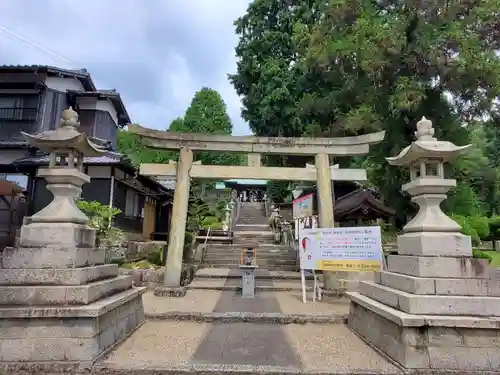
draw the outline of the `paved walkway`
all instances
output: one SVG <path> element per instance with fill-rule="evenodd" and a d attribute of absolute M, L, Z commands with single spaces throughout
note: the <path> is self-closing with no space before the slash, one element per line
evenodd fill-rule
<path fill-rule="evenodd" d="M 361 370 L 376 371 L 391 374 L 399 374 L 399 370 L 373 350 L 342 324 L 318 325 L 320 324 L 284 325 L 249 323 L 204 323 L 152 320 L 147 322 L 113 352 L 103 363 L 107 367 L 118 369 L 162 369 L 178 366 L 256 366 L 255 372 L 263 366 L 271 366 L 272 370 L 281 369 L 305 372 L 353 372 Z M 156 314 L 175 311 L 188 312 L 244 312 L 267 313 L 337 313 L 342 314 L 348 312 L 348 300 L 336 297 L 327 297 L 321 302 L 302 304 L 300 291 L 282 292 L 260 292 L 255 299 L 242 299 L 233 291 L 190 290 L 185 298 L 154 297 L 151 292 L 144 295 L 146 313 Z M 273 284 L 272 280 L 266 282 Z"/>
<path fill-rule="evenodd" d="M 292 369 L 305 372 L 340 373 L 359 373 L 364 370 L 369 373 L 379 372 L 399 375 L 400 371 L 382 357 L 343 325 L 290 325 L 276 326 L 247 323 L 227 324 L 210 324 L 187 322 L 157 321 L 148 321 L 126 341 L 114 351 L 104 363 L 106 367 L 117 369 L 139 369 L 144 370 L 163 369 L 176 366 L 223 365 L 240 365 L 268 366 Z"/>

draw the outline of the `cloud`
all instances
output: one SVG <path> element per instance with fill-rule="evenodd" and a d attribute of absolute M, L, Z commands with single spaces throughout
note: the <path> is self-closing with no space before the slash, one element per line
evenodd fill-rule
<path fill-rule="evenodd" d="M 92 75 L 98 88 L 115 88 L 121 93 L 132 119 L 148 127 L 165 129 L 173 119 L 184 114 L 195 92 L 203 86 L 210 87 L 219 91 L 226 103 L 233 122 L 233 132 L 238 135 L 251 133 L 248 126 L 240 117 L 240 101 L 226 75 L 236 70 L 234 51 L 237 40 L 233 25 L 234 20 L 244 14 L 250 0 L 190 0 L 178 1 L 152 0 L 122 0 L 118 3 L 113 1 L 88 0 L 83 3 L 70 0 L 1 0 L 0 5 L 0 64 L 45 64 L 68 68 L 86 68 Z"/>

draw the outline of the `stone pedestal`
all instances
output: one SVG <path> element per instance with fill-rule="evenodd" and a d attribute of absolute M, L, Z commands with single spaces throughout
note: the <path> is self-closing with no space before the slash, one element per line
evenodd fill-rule
<path fill-rule="evenodd" d="M 133 330 L 145 319 L 141 296 L 145 288 L 132 288 L 132 276 L 118 276 L 118 265 L 104 264 L 105 250 L 94 248 L 95 232 L 85 225 L 70 223 L 41 223 L 35 222 L 23 226 L 19 246 L 15 248 L 6 248 L 3 253 L 3 267 L 0 272 L 0 362 L 18 368 L 35 362 L 43 365 L 57 362 L 72 363 L 79 366 L 88 366 L 106 350 Z"/>
<path fill-rule="evenodd" d="M 351 301 L 349 326 L 369 342 L 405 367 L 411 369 L 464 370 L 482 372 L 500 369 L 500 358 L 498 354 L 500 347 L 500 279 L 494 278 L 495 273 L 486 260 L 472 258 L 471 238 L 458 233 L 446 232 L 417 232 L 403 234 L 398 238 L 399 255 L 390 255 L 387 259 L 387 270 L 377 273 L 375 282 L 363 281 L 359 283 L 359 292 L 348 292 Z"/>
<path fill-rule="evenodd" d="M 419 213 L 404 227 L 404 234 L 398 237 L 398 255 L 389 255 L 387 259 L 387 269 L 377 274 L 375 282 L 363 281 L 359 283 L 359 292 L 348 293 L 351 300 L 349 326 L 371 344 L 408 369 L 426 370 L 431 373 L 483 374 L 487 372 L 500 370 L 500 281 L 494 268 L 489 267 L 487 260 L 472 258 L 471 237 L 460 234 L 460 226 L 442 212 L 439 205 L 445 198 L 447 192 L 456 182 L 444 177 L 443 163 L 454 159 L 469 146 L 456 146 L 447 142 L 441 142 L 432 137 L 434 131 L 429 121 L 424 118 L 417 125 L 418 140 L 401 152 L 396 158 L 387 158 L 393 165 L 409 165 L 411 181 L 402 187 L 420 207 Z"/>
<path fill-rule="evenodd" d="M 76 206 L 74 200 L 81 193 L 81 185 L 89 180 L 88 176 L 73 168 L 41 170 L 39 174 L 47 179 L 49 190 L 54 193 L 54 200 L 46 207 L 30 218 L 26 219 L 21 229 L 18 245 L 14 248 L 4 248 L 0 273 L 0 363 L 13 371 L 33 364 L 45 366 L 61 362 L 87 368 L 105 351 L 137 327 L 145 319 L 141 296 L 145 288 L 132 288 L 132 276 L 118 276 L 118 265 L 105 264 L 105 249 L 95 248 L 95 230 L 86 225 L 88 219 Z"/>

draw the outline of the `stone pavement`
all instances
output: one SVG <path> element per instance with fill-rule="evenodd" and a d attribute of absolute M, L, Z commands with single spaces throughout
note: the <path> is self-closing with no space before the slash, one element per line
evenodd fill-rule
<path fill-rule="evenodd" d="M 275 372 L 306 373 L 310 372 L 356 374 L 401 374 L 402 372 L 373 350 L 342 324 L 328 325 L 318 325 L 314 324 L 277 326 L 266 324 L 245 323 L 227 324 L 212 324 L 188 322 L 162 321 L 148 321 L 99 365 L 113 370 L 150 370 L 184 369 L 188 367 L 195 369 L 204 369 L 206 365 L 213 369 L 222 368 L 246 369 L 249 364 L 254 373 L 266 368 Z"/>
<path fill-rule="evenodd" d="M 216 321 L 209 323 L 201 321 L 174 320 L 176 313 L 217 314 L 253 313 L 268 316 L 294 314 L 326 314 L 344 316 L 348 311 L 348 301 L 340 297 L 327 297 L 321 302 L 302 304 L 301 293 L 295 286 L 292 291 L 259 291 L 255 299 L 243 299 L 233 290 L 189 290 L 185 298 L 156 297 L 151 293 L 145 293 L 144 298 L 145 312 L 151 318 L 97 366 L 115 372 L 127 371 L 136 373 L 141 370 L 170 373 L 183 372 L 239 372 L 244 370 L 248 373 L 283 373 L 296 374 L 300 373 L 389 374 L 401 374 L 400 370 L 373 350 L 343 324 L 273 324 L 258 322 L 235 321 L 227 322 Z M 271 286 L 277 281 L 269 279 L 258 283 Z"/>

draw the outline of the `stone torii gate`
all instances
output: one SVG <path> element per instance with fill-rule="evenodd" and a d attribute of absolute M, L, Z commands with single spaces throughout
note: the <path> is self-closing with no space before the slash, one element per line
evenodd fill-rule
<path fill-rule="evenodd" d="M 329 166 L 329 156 L 339 157 L 346 156 L 363 155 L 369 153 L 369 146 L 381 142 L 385 135 L 384 131 L 353 137 L 325 138 L 300 138 L 210 135 L 191 133 L 177 133 L 149 129 L 136 125 L 129 125 L 129 131 L 141 137 L 147 146 L 154 149 L 173 150 L 181 151 L 178 163 L 160 164 L 140 164 L 140 174 L 148 176 L 162 176 L 177 177 L 172 212 L 174 219 L 171 224 L 168 247 L 167 266 L 164 283 L 166 287 L 177 289 L 180 285 L 185 229 L 189 196 L 190 178 L 211 179 L 251 179 L 316 181 L 317 187 L 319 215 L 319 225 L 326 228 L 334 226 L 333 202 L 331 181 L 366 181 L 366 173 L 365 169 L 341 169 Z M 221 166 L 193 164 L 193 151 L 211 151 L 228 152 L 241 154 L 249 153 L 248 166 Z M 315 167 L 309 165 L 303 168 L 277 167 L 269 167 L 261 166 L 261 158 L 262 154 L 315 156 Z M 324 278 L 327 289 L 333 272 L 324 272 Z"/>

